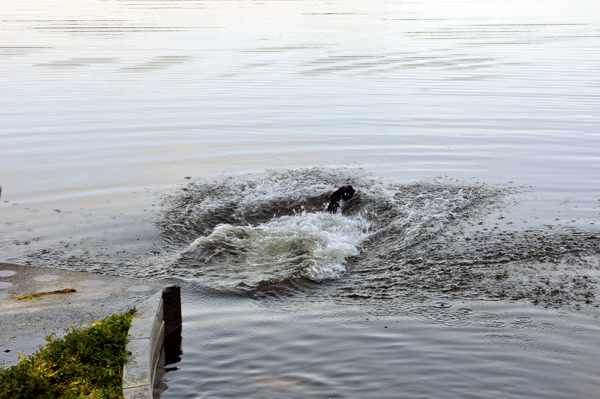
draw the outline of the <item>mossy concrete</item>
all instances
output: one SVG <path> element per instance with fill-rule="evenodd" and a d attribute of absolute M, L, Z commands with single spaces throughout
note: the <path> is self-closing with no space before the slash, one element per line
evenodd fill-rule
<path fill-rule="evenodd" d="M 18 360 L 17 353 L 28 354 L 37 350 L 39 346 L 45 344 L 44 338 L 53 332 L 60 338 L 68 327 L 86 325 L 110 315 L 124 312 L 139 305 L 148 298 L 162 291 L 166 284 L 162 282 L 56 269 L 12 264 L 0 263 L 0 362 L 6 366 L 16 364 Z M 78 292 L 43 296 L 34 301 L 15 301 L 11 296 L 37 292 L 45 292 L 58 290 L 72 288 Z"/>

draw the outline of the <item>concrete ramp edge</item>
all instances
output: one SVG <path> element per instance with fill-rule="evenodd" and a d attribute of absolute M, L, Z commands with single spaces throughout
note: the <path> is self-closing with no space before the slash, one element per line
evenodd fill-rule
<path fill-rule="evenodd" d="M 180 293 L 178 285 L 166 288 L 144 301 L 137 307 L 128 333 L 126 349 L 130 354 L 123 370 L 123 396 L 127 399 L 152 399 L 155 374 L 165 335 L 172 331 L 175 324 L 181 325 L 181 316 Z"/>

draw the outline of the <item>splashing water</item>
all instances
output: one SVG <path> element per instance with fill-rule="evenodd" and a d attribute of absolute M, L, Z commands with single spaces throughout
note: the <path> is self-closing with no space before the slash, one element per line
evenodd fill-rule
<path fill-rule="evenodd" d="M 366 244 L 374 240 L 393 238 L 398 248 L 407 248 L 442 231 L 459 213 L 483 197 L 479 188 L 426 185 L 395 186 L 366 179 L 313 170 L 309 171 L 269 171 L 265 179 L 208 183 L 192 183 L 184 188 L 182 196 L 174 197 L 164 225 L 164 239 L 182 252 L 173 266 L 175 274 L 189 273 L 222 288 L 248 288 L 304 280 L 315 282 L 338 278 L 344 274 L 348 259 L 359 255 Z M 331 214 L 323 211 L 330 193 L 348 181 L 358 190 L 353 199 L 344 204 L 342 213 Z"/>
<path fill-rule="evenodd" d="M 214 263 L 211 267 L 220 271 L 220 277 L 247 283 L 252 280 L 258 282 L 292 274 L 318 282 L 327 279 L 338 278 L 345 270 L 346 257 L 358 255 L 361 243 L 369 236 L 368 231 L 369 222 L 360 216 L 346 217 L 336 214 L 303 212 L 292 216 L 284 216 L 256 226 L 236 226 L 229 224 L 218 224 L 210 235 L 198 237 L 185 252 L 195 251 L 198 258 L 204 256 L 207 264 Z"/>
<path fill-rule="evenodd" d="M 600 236 L 597 232 L 554 226 L 506 230 L 486 225 L 482 219 L 507 206 L 502 200 L 511 190 L 493 189 L 487 186 L 453 182 L 396 184 L 384 182 L 344 170 L 299 169 L 268 171 L 257 177 L 224 178 L 214 181 L 194 181 L 165 196 L 162 211 L 155 223 L 158 233 L 147 247 L 134 248 L 140 256 L 133 256 L 131 246 L 117 250 L 102 241 L 67 242 L 29 254 L 27 259 L 57 267 L 141 277 L 181 278 L 204 290 L 222 295 L 239 295 L 262 298 L 298 295 L 312 299 L 333 298 L 339 303 L 359 304 L 385 313 L 397 311 L 399 301 L 409 304 L 433 298 L 499 300 L 525 300 L 545 306 L 598 306 L 600 266 Z M 329 195 L 339 187 L 350 183 L 357 191 L 336 215 L 325 211 Z"/>

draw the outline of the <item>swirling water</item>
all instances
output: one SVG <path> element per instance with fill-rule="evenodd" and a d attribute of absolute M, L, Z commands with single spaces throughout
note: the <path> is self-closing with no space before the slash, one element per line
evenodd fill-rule
<path fill-rule="evenodd" d="M 541 398 L 595 398 L 599 383 L 598 314 L 599 118 L 600 3 L 593 1 L 356 1 L 97 0 L 36 2 L 0 2 L 0 80 L 4 89 L 0 102 L 0 260 L 142 277 L 174 279 L 184 287 L 183 353 L 163 375 L 162 397 L 247 398 L 337 397 L 342 398 Z M 358 191 L 339 214 L 322 212 L 329 193 L 347 183 Z"/>

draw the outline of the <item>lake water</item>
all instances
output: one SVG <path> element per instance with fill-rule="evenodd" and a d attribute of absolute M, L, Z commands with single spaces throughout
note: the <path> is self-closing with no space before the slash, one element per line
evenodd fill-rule
<path fill-rule="evenodd" d="M 454 1 L 258 1 L 94 0 L 38 2 L 0 2 L 0 84 L 0 260 L 147 278 L 169 278 L 182 284 L 184 301 L 183 354 L 163 375 L 162 398 L 596 398 L 600 383 L 600 290 L 600 74 L 600 2 L 594 0 Z M 330 192 L 347 183 L 358 192 L 336 215 L 321 211 Z"/>

